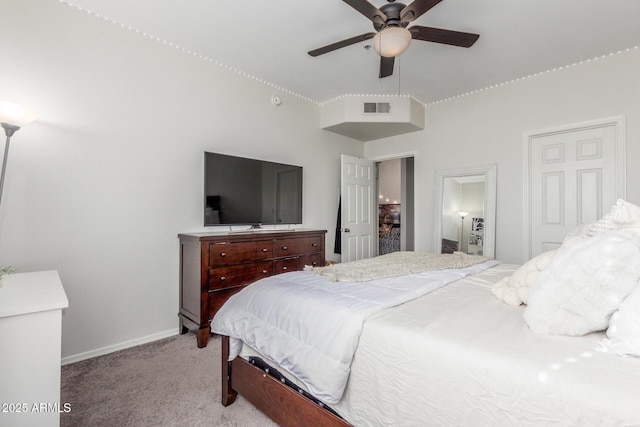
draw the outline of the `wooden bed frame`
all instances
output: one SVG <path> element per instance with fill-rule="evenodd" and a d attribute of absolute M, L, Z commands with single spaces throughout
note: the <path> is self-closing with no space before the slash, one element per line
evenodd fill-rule
<path fill-rule="evenodd" d="M 236 357 L 233 361 L 229 362 L 229 336 L 221 336 L 222 347 L 221 356 L 222 404 L 228 406 L 234 402 L 238 394 L 242 396 L 281 426 L 301 427 L 305 426 L 322 427 L 348 427 L 350 424 L 274 378 L 240 357 Z"/>

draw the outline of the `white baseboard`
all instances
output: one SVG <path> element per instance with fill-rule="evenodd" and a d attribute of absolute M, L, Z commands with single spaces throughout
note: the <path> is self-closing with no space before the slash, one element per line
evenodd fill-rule
<path fill-rule="evenodd" d="M 177 335 L 179 333 L 178 328 L 165 331 L 134 339 L 109 346 L 74 355 L 68 356 L 61 359 L 61 365 L 64 365 L 77 362 L 99 356 L 111 353 L 128 348 L 144 344 L 166 338 Z"/>

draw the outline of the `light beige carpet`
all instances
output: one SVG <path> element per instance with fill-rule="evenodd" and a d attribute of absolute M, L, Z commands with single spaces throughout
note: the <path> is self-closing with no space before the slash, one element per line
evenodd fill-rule
<path fill-rule="evenodd" d="M 188 333 L 68 365 L 62 367 L 61 403 L 71 403 L 71 412 L 61 414 L 62 427 L 81 426 L 222 426 L 276 426 L 272 421 L 240 396 L 235 403 L 225 408 L 220 404 L 220 338 L 211 336 L 207 348 L 197 349 L 195 334 Z"/>

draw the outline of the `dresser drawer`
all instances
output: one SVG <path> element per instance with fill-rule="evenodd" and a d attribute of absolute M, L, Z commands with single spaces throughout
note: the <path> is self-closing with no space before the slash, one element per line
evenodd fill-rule
<path fill-rule="evenodd" d="M 216 313 L 229 298 L 233 295 L 237 293 L 246 286 L 239 286 L 237 287 L 223 290 L 215 291 L 211 291 L 208 293 L 209 301 L 208 319 L 209 321 L 213 318 Z"/>
<path fill-rule="evenodd" d="M 209 265 L 213 267 L 223 265 L 236 264 L 250 261 L 273 258 L 273 240 L 266 240 L 264 241 L 242 242 L 234 243 L 230 242 L 218 243 L 209 243 Z"/>
<path fill-rule="evenodd" d="M 307 254 L 309 255 L 304 255 L 286 258 L 281 258 L 275 261 L 275 270 L 274 274 L 279 274 L 294 271 L 302 271 L 306 265 L 317 267 L 315 266 L 322 266 L 324 262 L 322 254 Z"/>
<path fill-rule="evenodd" d="M 289 255 L 314 253 L 321 251 L 323 236 L 313 236 L 315 237 L 280 239 L 278 239 L 275 244 L 275 256 L 280 257 Z"/>
<path fill-rule="evenodd" d="M 273 275 L 273 261 L 264 261 L 260 262 L 225 267 L 211 268 L 209 271 L 209 290 L 228 288 L 251 283 L 261 278 Z"/>
<path fill-rule="evenodd" d="M 306 255 L 302 258 L 304 258 L 304 265 L 306 266 L 308 265 L 314 267 L 322 267 L 324 264 L 324 254 L 316 253 L 318 254 L 312 254 Z"/>
<path fill-rule="evenodd" d="M 303 270 L 304 266 L 303 258 L 299 256 L 294 257 L 278 259 L 275 263 L 275 274 L 279 274 L 294 271 L 298 271 Z"/>

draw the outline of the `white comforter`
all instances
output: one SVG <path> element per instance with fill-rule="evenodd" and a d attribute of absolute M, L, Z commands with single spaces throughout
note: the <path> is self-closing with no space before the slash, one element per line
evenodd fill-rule
<path fill-rule="evenodd" d="M 357 427 L 377 426 L 546 427 L 605 427 L 640 426 L 640 359 L 622 357 L 598 350 L 605 333 L 596 333 L 581 337 L 549 336 L 532 333 L 522 318 L 525 306 L 511 307 L 497 300 L 491 293 L 491 286 L 506 275 L 513 273 L 518 266 L 501 264 L 477 275 L 463 279 L 406 304 L 374 315 L 365 324 L 353 363 L 348 385 L 342 400 L 332 408 Z"/>
<path fill-rule="evenodd" d="M 249 286 L 228 300 L 211 322 L 212 332 L 232 337 L 230 360 L 234 359 L 240 352 L 243 342 L 294 375 L 318 398 L 328 403 L 335 403 L 340 400 L 348 379 L 352 360 L 365 320 L 375 313 L 422 296 L 449 283 L 484 270 L 500 262 L 488 261 L 471 267 L 455 270 L 443 270 L 357 283 L 331 283 L 325 278 L 309 272 L 294 272 L 263 279 Z"/>

